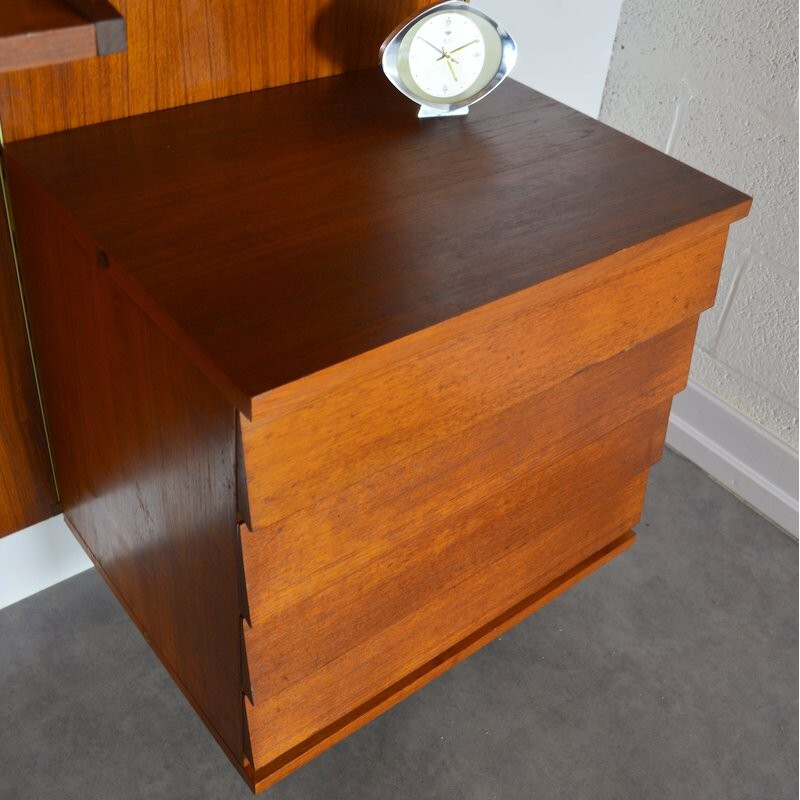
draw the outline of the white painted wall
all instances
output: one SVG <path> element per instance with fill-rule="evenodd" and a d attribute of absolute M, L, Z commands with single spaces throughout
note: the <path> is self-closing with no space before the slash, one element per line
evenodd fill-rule
<path fill-rule="evenodd" d="M 715 307 L 701 317 L 689 388 L 675 402 L 666 441 L 760 511 L 797 537 L 798 531 L 798 85 L 798 17 L 796 0 L 660 0 L 624 0 L 599 119 L 755 197 L 750 218 L 732 226 Z"/>
<path fill-rule="evenodd" d="M 506 28 L 518 43 L 519 55 L 513 78 L 590 116 L 598 116 L 620 11 L 621 0 L 479 0 L 473 0 L 472 5 L 491 15 Z"/>
<path fill-rule="evenodd" d="M 754 196 L 751 217 L 732 227 L 716 307 L 702 316 L 692 371 L 692 379 L 797 452 L 798 437 L 798 254 L 797 3 L 790 0 L 660 0 L 624 0 L 600 119 Z"/>
<path fill-rule="evenodd" d="M 65 524 L 63 517 L 59 516 L 0 539 L 0 609 L 89 568 L 92 564 Z"/>
<path fill-rule="evenodd" d="M 475 0 L 474 4 L 500 21 L 519 42 L 519 59 L 512 77 L 583 112 L 596 117 L 599 111 L 619 13 L 620 0 L 542 0 L 532 3 L 515 0 Z M 58 517 L 0 540 L 0 608 L 34 593 L 90 567 L 91 563 L 75 541 L 62 519 Z"/>

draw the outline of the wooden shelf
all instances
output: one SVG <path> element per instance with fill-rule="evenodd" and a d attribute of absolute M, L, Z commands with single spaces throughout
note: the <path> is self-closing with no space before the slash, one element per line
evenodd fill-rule
<path fill-rule="evenodd" d="M 126 48 L 125 20 L 107 0 L 14 0 L 0 7 L 0 73 L 55 64 L 119 52 Z"/>

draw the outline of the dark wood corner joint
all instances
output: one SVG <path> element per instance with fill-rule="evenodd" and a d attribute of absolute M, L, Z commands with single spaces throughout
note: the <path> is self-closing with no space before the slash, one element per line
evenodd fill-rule
<path fill-rule="evenodd" d="M 96 41 L 97 55 L 103 56 L 124 51 L 127 46 L 126 24 L 123 16 L 106 0 L 63 0 L 71 7 L 94 25 L 96 33 Z"/>

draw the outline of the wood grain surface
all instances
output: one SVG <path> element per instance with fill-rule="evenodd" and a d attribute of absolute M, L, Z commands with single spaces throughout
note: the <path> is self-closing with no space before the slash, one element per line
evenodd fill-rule
<path fill-rule="evenodd" d="M 34 379 L 19 290 L 3 199 L 0 192 L 0 433 L 0 537 L 48 518 L 57 511 L 57 498 L 44 433 L 43 422 Z"/>
<path fill-rule="evenodd" d="M 176 677 L 236 764 L 244 758 L 235 485 L 235 411 L 116 284 L 94 252 L 88 252 L 55 221 L 39 201 L 19 187 L 13 187 L 26 289 L 65 515 L 91 553 L 110 584 L 159 657 Z"/>
<path fill-rule="evenodd" d="M 526 597 L 467 637 L 365 703 L 351 711 L 347 715 L 272 761 L 256 769 L 250 764 L 245 765 L 247 778 L 255 792 L 263 791 L 342 739 L 367 723 L 548 603 L 631 546 L 635 539 L 634 531 L 627 531 L 606 546 L 560 576 L 542 589 Z M 622 507 L 616 509 L 620 519 L 625 515 Z M 632 504 L 641 506 L 642 498 L 638 496 Z"/>
<path fill-rule="evenodd" d="M 0 6 L 0 72 L 15 71 L 0 75 L 0 121 L 7 141 L 124 116 L 373 65 L 381 39 L 402 19 L 424 4 L 418 0 L 395 0 L 379 4 L 358 0 L 296 4 L 288 1 L 254 0 L 236 4 L 222 0 L 189 4 L 173 0 L 122 0 L 16 0 Z M 3 470 L 3 507 L 0 530 L 7 532 L 49 516 L 54 489 L 42 465 L 38 399 L 30 388 L 31 359 L 19 344 L 25 340 L 16 307 L 17 289 L 4 268 L 1 285 L 4 370 L 15 388 L 6 393 L 2 449 L 15 454 L 16 475 Z M 129 52 L 100 60 L 89 55 L 116 53 L 125 45 L 125 22 L 117 9 L 127 15 L 132 47 Z M 84 61 L 35 69 L 27 68 L 74 59 Z"/>
<path fill-rule="evenodd" d="M 250 618 L 254 627 L 261 627 L 266 617 L 348 578 L 354 563 L 383 558 L 418 534 L 423 537 L 446 505 L 455 502 L 473 504 L 500 492 L 513 473 L 531 472 L 613 431 L 622 420 L 634 418 L 651 406 L 665 402 L 685 387 L 696 327 L 695 318 L 644 343 L 583 370 L 553 388 L 538 392 L 531 386 L 531 395 L 507 408 L 462 428 L 422 450 L 415 450 L 399 460 L 388 458 L 364 479 L 343 481 L 336 491 L 262 529 L 242 533 Z M 420 427 L 435 426 L 438 420 L 434 412 L 430 418 L 420 421 Z M 289 557 L 293 550 L 303 554 L 300 558 Z"/>
<path fill-rule="evenodd" d="M 417 541 L 429 558 L 422 570 L 417 560 L 404 567 L 400 558 L 365 564 L 349 576 L 346 591 L 320 593 L 320 611 L 333 600 L 326 615 L 312 613 L 305 619 L 309 604 L 303 602 L 245 633 L 254 704 L 246 707 L 255 764 L 274 759 L 343 718 L 419 668 L 519 601 L 557 578 L 619 536 L 625 520 L 634 525 L 640 513 L 645 477 L 635 478 L 660 456 L 668 406 L 629 426 L 628 436 L 621 432 L 581 450 L 569 458 L 484 503 L 465 509 Z M 275 669 L 266 681 L 265 661 Z M 295 647 L 287 649 L 293 626 Z M 584 478 L 586 487 L 572 482 Z M 625 457 L 612 462 L 626 448 Z M 588 460 L 577 469 L 581 456 Z"/>
<path fill-rule="evenodd" d="M 254 528 L 264 527 L 386 467 L 559 383 L 580 370 L 604 360 L 696 315 L 713 303 L 725 241 L 725 232 L 693 244 L 679 253 L 607 281 L 584 292 L 570 294 L 568 282 L 555 298 L 547 291 L 527 290 L 500 307 L 513 306 L 505 319 L 497 319 L 495 308 L 479 309 L 473 316 L 484 317 L 482 326 L 471 334 L 469 313 L 450 324 L 451 338 L 394 363 L 390 353 L 385 356 L 388 366 L 342 384 L 320 384 L 319 394 L 287 412 L 278 394 L 259 400 L 254 421 L 241 420 L 250 519 Z"/>
<path fill-rule="evenodd" d="M 110 0 L 127 22 L 128 52 L 101 59 L 91 59 L 57 66 L 0 75 L 0 118 L 9 141 L 249 91 L 327 76 L 379 64 L 379 45 L 400 21 L 428 3 L 423 0 L 311 0 L 302 3 L 289 0 L 208 0 L 193 3 L 181 0 Z M 63 0 L 8 0 L 0 17 L 16 17 L 19 3 L 32 9 L 65 7 Z M 92 51 L 72 57 L 94 55 L 94 32 L 90 25 L 83 35 L 91 37 Z M 75 6 L 92 7 L 98 0 L 67 0 Z"/>
<path fill-rule="evenodd" d="M 299 715 L 299 705 L 313 704 L 313 686 L 318 679 L 346 685 L 337 690 L 343 704 L 351 701 L 354 694 L 370 696 L 389 672 L 394 676 L 385 686 L 415 668 L 408 663 L 425 660 L 446 647 L 436 637 L 455 636 L 455 641 L 477 626 L 474 614 L 496 615 L 512 604 L 503 593 L 518 591 L 521 597 L 537 588 L 524 582 L 536 580 L 533 572 L 519 572 L 522 587 L 507 579 L 489 595 L 473 590 L 467 577 L 474 572 L 484 577 L 492 564 L 586 508 L 595 506 L 660 459 L 670 401 L 645 411 L 630 422 L 568 453 L 553 455 L 543 465 L 529 454 L 535 445 L 522 441 L 516 454 L 496 463 L 492 472 L 477 471 L 420 508 L 411 509 L 376 533 L 377 545 L 356 547 L 323 580 L 315 575 L 310 590 L 300 583 L 289 586 L 265 577 L 276 589 L 275 603 L 262 608 L 245 637 L 255 707 L 289 691 L 301 694 L 305 702 L 279 703 Z M 306 557 L 302 545 L 285 536 L 272 550 L 276 561 Z M 463 605 L 454 617 L 423 610 L 442 594 L 446 603 L 471 603 L 469 614 Z M 590 553 L 566 564 L 539 549 L 536 569 L 564 571 Z M 428 635 L 417 629 L 407 639 L 399 635 L 404 621 L 419 611 L 418 622 L 427 619 Z M 339 538 L 349 537 L 349 517 L 336 520 Z M 314 722 L 335 710 L 313 708 Z M 357 657 L 369 653 L 368 663 L 356 664 Z M 287 736 L 280 725 L 272 725 L 280 737 Z"/>
<path fill-rule="evenodd" d="M 461 119 L 419 121 L 411 105 L 375 70 L 361 72 L 182 108 L 9 145 L 10 165 L 43 185 L 84 240 L 108 252 L 112 272 L 155 318 L 167 318 L 187 344 L 235 387 L 241 408 L 252 397 L 630 247 L 716 213 L 720 229 L 747 212 L 750 199 L 697 171 L 511 81 Z"/>
<path fill-rule="evenodd" d="M 13 0 L 0 5 L 0 73 L 12 72 L 62 63 L 120 51 L 125 46 L 124 21 L 114 7 L 105 0 Z M 17 72 L 18 86 L 27 85 L 22 72 Z M 33 117 L 37 109 L 34 105 L 28 112 Z M 31 99 L 27 102 L 40 102 L 46 98 Z M 0 75 L 0 83 L 5 83 L 5 78 Z M 10 87 L 7 83 L 4 88 L 7 93 Z"/>
<path fill-rule="evenodd" d="M 0 5 L 0 72 L 7 72 L 91 57 L 96 54 L 95 32 L 92 24 L 62 0 L 16 0 Z"/>

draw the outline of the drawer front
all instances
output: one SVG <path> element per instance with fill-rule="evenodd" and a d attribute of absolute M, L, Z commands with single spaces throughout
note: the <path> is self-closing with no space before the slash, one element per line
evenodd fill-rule
<path fill-rule="evenodd" d="M 547 530 L 537 530 L 531 507 L 483 522 L 477 536 L 496 540 L 503 554 L 496 553 L 496 560 L 478 564 L 469 559 L 470 543 L 446 550 L 446 555 L 463 560 L 458 580 L 450 577 L 443 562 L 419 565 L 401 574 L 386 581 L 380 594 L 365 598 L 356 586 L 345 617 L 335 617 L 335 608 L 320 629 L 318 614 L 311 620 L 285 617 L 282 621 L 287 640 L 269 635 L 260 649 L 256 629 L 247 632 L 248 656 L 252 670 L 256 666 L 251 650 L 263 652 L 274 643 L 282 652 L 268 662 L 273 668 L 280 656 L 284 670 L 254 677 L 254 704 L 245 704 L 255 764 L 265 764 L 329 728 L 421 667 L 430 663 L 525 596 L 533 594 L 625 532 L 639 519 L 646 479 L 645 472 L 621 487 L 606 491 L 603 497 Z M 287 647 L 298 651 L 297 666 L 285 660 Z M 375 609 L 386 615 L 383 624 L 375 628 Z M 420 590 L 424 595 L 405 596 Z"/>
<path fill-rule="evenodd" d="M 411 456 L 499 414 L 591 367 L 694 317 L 713 303 L 716 281 L 725 241 L 724 233 L 699 242 L 685 250 L 579 292 L 553 293 L 543 287 L 488 326 L 463 332 L 454 326 L 452 337 L 426 349 L 413 349 L 402 358 L 354 377 L 348 364 L 330 372 L 323 382 L 312 375 L 313 392 L 301 381 L 255 400 L 253 420 L 242 420 L 242 443 L 251 528 L 263 528 Z M 480 309 L 464 316 L 464 329 L 484 313 Z"/>
<path fill-rule="evenodd" d="M 513 475 L 535 472 L 555 459 L 585 446 L 656 404 L 665 402 L 685 387 L 696 326 L 693 319 L 649 341 L 587 369 L 551 389 L 529 397 L 518 404 L 361 479 L 276 522 L 245 535 L 242 540 L 250 618 L 256 628 L 283 604 L 293 602 L 297 596 L 312 596 L 351 573 L 353 566 L 398 547 L 398 530 L 425 530 L 449 511 L 490 498 L 507 486 Z"/>
<path fill-rule="evenodd" d="M 329 551 L 330 564 L 320 565 L 312 534 L 302 548 L 295 547 L 290 536 L 274 539 L 260 531 L 244 534 L 245 573 L 250 587 L 261 579 L 253 570 L 252 550 L 264 542 L 277 569 L 290 562 L 311 564 L 308 583 L 298 580 L 278 586 L 267 572 L 262 576 L 272 587 L 269 598 L 252 617 L 253 626 L 244 632 L 254 705 L 247 712 L 255 763 L 267 762 L 314 735 L 450 647 L 527 595 L 540 589 L 629 529 L 639 517 L 647 468 L 660 457 L 670 401 L 666 401 L 582 447 L 539 466 L 527 461 L 525 442 L 520 443 L 520 459 L 501 466 L 482 491 L 458 493 L 458 488 L 430 503 L 411 518 L 398 518 L 375 536 L 374 545 L 348 550 L 349 517 L 335 517 L 321 523 L 338 532 L 344 555 Z M 478 474 L 471 476 L 475 485 L 482 483 Z"/>

